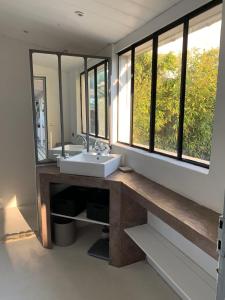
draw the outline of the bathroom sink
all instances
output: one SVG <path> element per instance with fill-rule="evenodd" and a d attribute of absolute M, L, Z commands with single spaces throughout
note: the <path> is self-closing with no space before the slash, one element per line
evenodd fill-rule
<path fill-rule="evenodd" d="M 69 158 L 61 159 L 60 162 L 60 172 L 63 173 L 81 175 L 87 176 L 102 177 L 106 177 L 116 171 L 120 165 L 121 155 L 116 154 L 102 155 L 92 154 L 86 153 L 82 153 L 75 156 Z"/>
<path fill-rule="evenodd" d="M 82 152 L 85 146 L 81 145 L 67 144 L 69 145 L 65 145 L 65 153 L 67 153 L 71 156 L 73 156 Z M 56 159 L 57 154 L 58 155 L 61 155 L 62 151 L 62 147 L 60 146 L 53 148 L 48 150 L 48 157 L 51 159 Z"/>

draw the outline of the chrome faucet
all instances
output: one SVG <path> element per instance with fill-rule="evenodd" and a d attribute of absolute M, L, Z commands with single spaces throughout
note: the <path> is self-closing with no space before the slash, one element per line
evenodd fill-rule
<path fill-rule="evenodd" d="M 81 139 L 82 139 L 82 144 L 83 142 L 84 147 L 87 147 L 87 142 L 86 138 L 82 135 L 81 134 L 77 134 L 75 138 L 75 143 L 76 145 L 76 140 L 80 141 L 78 140 Z"/>
<path fill-rule="evenodd" d="M 98 156 L 99 155 L 107 155 L 109 154 L 111 150 L 109 145 L 102 142 L 96 139 L 94 146 L 94 149 Z"/>

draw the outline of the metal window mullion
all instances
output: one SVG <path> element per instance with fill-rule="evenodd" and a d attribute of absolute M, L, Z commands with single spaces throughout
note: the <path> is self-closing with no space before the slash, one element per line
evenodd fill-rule
<path fill-rule="evenodd" d="M 150 152 L 153 152 L 154 151 L 154 147 L 155 129 L 155 121 L 156 107 L 157 79 L 157 70 L 158 50 L 158 37 L 156 34 L 153 38 L 153 46 L 152 65 L 152 75 L 151 94 L 151 100 L 150 119 L 150 131 L 149 148 Z"/>
<path fill-rule="evenodd" d="M 84 133 L 83 122 L 84 120 L 83 111 L 82 96 L 83 96 L 82 93 L 82 76 L 84 75 L 80 74 L 80 105 L 81 109 L 80 114 L 81 112 L 81 132 Z"/>
<path fill-rule="evenodd" d="M 99 133 L 98 130 L 98 94 L 97 79 L 97 68 L 98 67 L 94 68 L 94 87 L 95 103 L 95 135 L 97 138 Z"/>
<path fill-rule="evenodd" d="M 85 98 L 86 114 L 86 132 L 87 148 L 87 152 L 89 152 L 89 98 L 88 77 L 87 59 L 87 58 L 88 57 L 84 57 L 84 66 L 85 82 Z"/>
<path fill-rule="evenodd" d="M 35 148 L 35 156 L 36 164 L 38 164 L 39 163 L 38 158 L 37 140 L 37 130 L 36 113 L 35 101 L 34 88 L 34 80 L 33 63 L 33 56 L 31 51 L 29 52 L 30 56 L 30 65 L 31 83 L 32 100 L 33 116 L 33 127 L 34 131 L 33 132 L 34 136 Z"/>
<path fill-rule="evenodd" d="M 135 48 L 132 48 L 131 53 L 131 97 L 130 114 L 130 144 L 132 147 L 133 141 L 133 120 L 134 102 L 134 84 L 135 68 L 134 63 L 135 65 Z"/>
<path fill-rule="evenodd" d="M 49 151 L 48 142 L 48 117 L 47 110 L 48 112 L 47 97 L 47 80 L 45 75 L 43 78 L 42 76 L 42 78 L 44 85 L 44 93 L 45 101 L 44 99 L 45 105 L 44 103 L 45 107 L 45 113 L 44 111 L 45 119 L 45 125 L 46 145 L 45 144 L 46 148 L 46 159 L 48 159 L 48 149 Z"/>
<path fill-rule="evenodd" d="M 108 87 L 107 69 L 107 62 L 105 62 L 104 67 L 104 71 L 105 87 L 105 137 L 107 140 L 108 126 L 108 116 L 107 112 L 108 112 L 107 108 L 107 104 L 108 100 L 107 102 L 108 97 L 107 93 L 108 89 L 107 87 Z"/>
<path fill-rule="evenodd" d="M 65 149 L 64 132 L 64 126 L 63 109 L 63 101 L 62 84 L 62 73 L 61 60 L 61 56 L 62 55 L 58 54 L 58 72 L 59 90 L 59 96 L 60 112 L 60 116 L 61 134 L 61 140 L 62 152 L 62 156 L 65 157 Z"/>
<path fill-rule="evenodd" d="M 188 19 L 184 22 L 183 33 L 183 37 L 182 58 L 181 74 L 180 95 L 180 101 L 179 122 L 178 132 L 177 149 L 177 155 L 178 159 L 182 160 L 183 144 L 183 139 L 184 123 L 185 103 L 186 84 L 186 80 L 187 60 L 187 55 L 188 39 L 189 21 Z"/>
<path fill-rule="evenodd" d="M 117 94 L 116 92 L 117 97 L 116 100 L 117 98 L 116 106 L 117 104 L 116 110 L 117 108 L 117 117 L 116 121 L 117 123 L 117 127 L 116 138 L 118 143 L 119 141 L 119 125 L 120 127 L 119 120 L 119 114 L 120 98 L 120 57 L 118 54 L 117 59 L 117 81 L 116 85 L 117 89 Z M 112 125 L 111 123 L 111 125 L 110 128 Z"/>

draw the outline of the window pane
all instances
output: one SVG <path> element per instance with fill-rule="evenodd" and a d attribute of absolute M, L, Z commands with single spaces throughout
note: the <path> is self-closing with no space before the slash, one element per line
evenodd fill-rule
<path fill-rule="evenodd" d="M 105 137 L 105 132 L 106 112 L 106 98 L 105 79 L 105 66 L 104 64 L 97 68 L 97 96 L 98 120 L 98 136 L 103 137 Z"/>
<path fill-rule="evenodd" d="M 85 133 L 86 133 L 86 110 L 85 93 L 85 74 L 81 74 L 81 88 L 80 86 L 81 90 L 81 104 L 82 108 L 81 106 L 82 122 L 82 132 Z"/>
<path fill-rule="evenodd" d="M 118 120 L 118 141 L 126 143 L 130 143 L 130 125 L 131 103 L 131 51 L 129 51 L 119 56 L 119 87 Z"/>
<path fill-rule="evenodd" d="M 155 150 L 161 152 L 171 155 L 177 156 L 177 141 L 179 117 L 180 90 L 181 74 L 182 49 L 183 43 L 183 24 L 170 30 L 159 36 L 158 56 L 157 77 L 157 88 L 156 111 L 155 138 Z"/>
<path fill-rule="evenodd" d="M 149 148 L 149 139 L 150 117 L 150 110 L 151 88 L 151 83 L 152 61 L 152 40 L 135 49 L 135 55 L 134 88 L 133 111 L 133 145 Z"/>
<path fill-rule="evenodd" d="M 190 20 L 189 26 L 188 47 L 186 85 L 185 113 L 184 126 L 183 157 L 202 162 L 210 161 L 212 129 L 216 96 L 218 65 L 219 47 L 220 41 L 221 17 L 221 4 L 200 15 Z"/>
<path fill-rule="evenodd" d="M 88 72 L 88 83 L 89 101 L 89 130 L 90 134 L 95 135 L 95 83 L 94 74 L 94 70 L 92 70 Z"/>

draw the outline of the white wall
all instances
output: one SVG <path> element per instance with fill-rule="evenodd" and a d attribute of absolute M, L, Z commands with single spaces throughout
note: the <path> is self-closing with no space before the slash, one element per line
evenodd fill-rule
<path fill-rule="evenodd" d="M 223 9 L 223 21 L 221 37 L 221 47 L 217 99 L 213 132 L 212 150 L 211 159 L 211 164 L 209 172 L 202 168 L 193 166 L 187 163 L 179 162 L 173 159 L 163 157 L 159 155 L 147 153 L 143 151 L 128 147 L 117 145 L 114 146 L 114 151 L 119 151 L 126 154 L 127 158 L 127 162 L 133 169 L 147 177 L 197 202 L 218 212 L 222 212 L 225 186 L 225 134 L 225 104 L 224 100 L 225 88 L 224 82 L 225 74 L 224 63 L 225 65 L 225 10 Z M 115 57 L 115 53 L 136 41 L 152 33 L 198 7 L 209 1 L 197 0 L 199 1 L 191 0 L 187 1 L 183 1 L 176 5 L 135 32 L 117 43 L 114 48 L 113 56 L 114 58 L 113 73 L 115 77 L 117 67 Z M 112 100 L 114 113 L 113 118 L 113 123 L 116 124 L 116 111 L 117 101 L 116 94 L 114 91 Z M 113 136 L 113 141 L 116 142 L 116 131 L 114 125 Z M 115 83 L 112 89 L 116 89 Z"/>
<path fill-rule="evenodd" d="M 28 45 L 11 39 L 0 37 L 0 126 L 0 204 L 4 207 L 12 206 L 35 205 L 35 171 L 34 148 L 33 136 L 32 113 L 32 109 L 30 75 L 30 71 Z"/>

